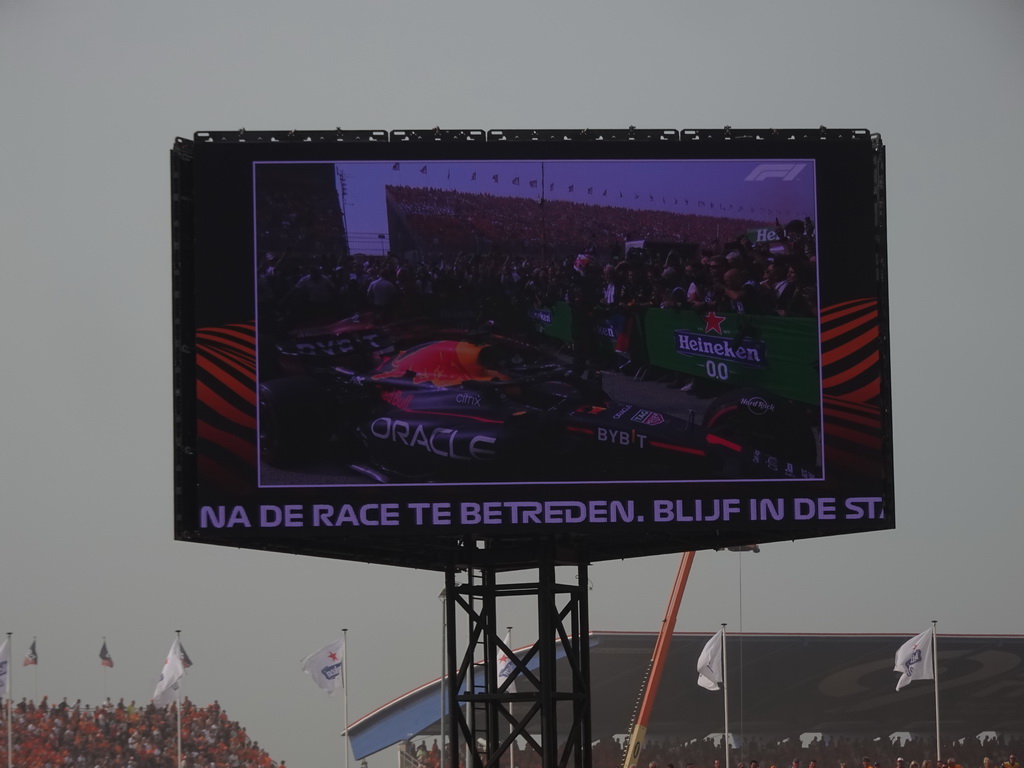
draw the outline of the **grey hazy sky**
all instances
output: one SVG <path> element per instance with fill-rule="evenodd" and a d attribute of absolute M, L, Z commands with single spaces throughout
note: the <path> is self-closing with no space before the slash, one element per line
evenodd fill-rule
<path fill-rule="evenodd" d="M 888 202 L 897 530 L 768 546 L 757 556 L 699 553 L 678 623 L 679 630 L 793 632 L 921 632 L 933 618 L 947 633 L 1024 633 L 1024 512 L 1022 508 L 1019 296 L 1024 279 L 1020 240 L 1024 56 L 1024 6 L 1018 0 L 966 2 L 956 0 L 715 2 L 452 1 L 138 2 L 134 0 L 0 0 L 0 331 L 4 363 L 0 386 L 0 632 L 12 632 L 16 663 L 38 635 L 39 667 L 14 669 L 15 696 L 148 700 L 176 628 L 195 663 L 184 689 L 200 705 L 218 699 L 274 757 L 296 768 L 319 768 L 340 752 L 341 699 L 328 700 L 299 670 L 299 658 L 349 628 L 352 719 L 440 673 L 440 574 L 177 543 L 172 540 L 171 312 L 168 153 L 176 136 L 227 129 L 606 128 L 808 127 L 861 128 L 880 133 L 887 146 Z M 592 567 L 591 625 L 594 629 L 656 631 L 679 559 L 667 556 Z M 532 639 L 533 613 L 525 608 L 501 617 L 521 643 Z M 104 634 L 116 666 L 104 674 L 97 657 Z"/>

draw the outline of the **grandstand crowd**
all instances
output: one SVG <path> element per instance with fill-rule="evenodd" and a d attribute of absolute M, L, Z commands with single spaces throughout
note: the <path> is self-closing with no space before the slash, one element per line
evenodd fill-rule
<path fill-rule="evenodd" d="M 245 728 L 229 718 L 216 701 L 205 707 L 197 707 L 185 697 L 182 701 L 181 716 L 182 762 L 177 762 L 178 721 L 176 703 L 166 707 L 107 701 L 96 707 L 62 701 L 53 705 L 44 697 L 38 703 L 24 699 L 12 704 L 11 719 L 12 766 L 23 768 L 285 768 L 285 761 L 275 762 L 246 732 Z M 0 728 L 0 759 L 6 760 L 8 749 L 7 728 Z"/>
<path fill-rule="evenodd" d="M 800 738 L 795 736 L 782 741 L 750 740 L 740 748 L 730 749 L 730 761 L 734 768 L 868 768 L 938 768 L 934 739 L 912 738 L 905 741 L 865 737 L 839 737 L 827 740 L 815 739 L 804 746 Z M 657 768 L 721 768 L 725 752 L 720 743 L 707 739 L 676 747 L 665 741 L 645 744 L 639 766 L 655 764 Z M 965 739 L 955 743 L 943 745 L 942 764 L 954 768 L 998 768 L 1014 754 L 1015 745 L 999 739 Z M 605 760 L 594 759 L 595 768 L 611 768 L 622 763 L 621 751 L 610 748 Z"/>
<path fill-rule="evenodd" d="M 830 739 L 814 739 L 805 745 L 799 736 L 779 740 L 753 739 L 730 749 L 730 768 L 942 768 L 1019 768 L 1015 751 L 1019 745 L 999 737 L 964 739 L 943 746 L 941 764 L 936 760 L 935 740 L 926 738 L 892 739 L 885 737 L 838 737 Z M 647 741 L 636 764 L 648 768 L 725 768 L 725 755 L 721 740 L 708 738 L 676 745 L 667 739 Z M 401 761 L 402 768 L 449 768 L 449 764 L 441 765 L 441 755 L 436 739 L 429 749 L 423 740 L 417 746 L 411 739 L 404 746 L 407 759 Z M 593 768 L 622 768 L 625 757 L 622 742 L 606 737 L 593 746 Z M 535 750 L 515 748 L 510 768 L 541 768 L 541 758 Z M 459 768 L 465 768 L 465 761 L 460 757 Z M 509 761 L 504 759 L 502 766 L 509 768 Z"/>
<path fill-rule="evenodd" d="M 38 703 L 23 699 L 12 708 L 12 765 L 24 768 L 174 768 L 177 764 L 177 712 L 174 704 L 167 707 L 108 701 L 96 707 L 64 701 L 51 705 L 45 697 Z M 938 768 L 934 739 L 891 740 L 887 738 L 845 737 L 812 740 L 805 745 L 798 736 L 780 740 L 754 739 L 730 750 L 732 768 Z M 285 761 L 275 762 L 216 702 L 200 708 L 184 697 L 181 714 L 182 758 L 179 768 L 286 768 Z M 720 740 L 706 739 L 677 744 L 667 739 L 647 741 L 637 763 L 648 768 L 724 768 L 724 751 Z M 1020 744 L 998 737 L 983 739 L 969 738 L 943 745 L 941 765 L 947 768 L 1021 768 L 1014 757 Z M 449 760 L 443 766 L 436 738 L 429 749 L 425 741 L 405 743 L 400 764 L 412 768 L 450 768 Z M 611 737 L 598 741 L 593 749 L 593 768 L 618 768 L 624 764 L 623 744 Z M 541 768 L 541 757 L 533 750 L 516 749 L 512 758 L 513 768 Z M 0 729 L 0 757 L 7 755 L 7 733 L 5 728 Z M 460 756 L 459 768 L 466 768 Z"/>

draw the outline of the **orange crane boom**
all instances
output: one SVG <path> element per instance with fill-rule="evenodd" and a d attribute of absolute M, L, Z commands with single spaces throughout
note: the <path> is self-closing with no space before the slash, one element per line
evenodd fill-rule
<path fill-rule="evenodd" d="M 675 626 L 679 608 L 692 565 L 695 552 L 690 551 L 683 553 L 661 628 L 658 636 L 653 654 L 649 679 L 635 723 L 628 740 L 628 747 L 623 768 L 636 768 L 641 750 L 645 740 L 647 728 L 663 669 L 668 656 L 668 652 Z"/>

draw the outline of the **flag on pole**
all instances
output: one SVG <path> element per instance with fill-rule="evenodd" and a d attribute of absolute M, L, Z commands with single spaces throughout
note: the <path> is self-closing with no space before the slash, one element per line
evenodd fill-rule
<path fill-rule="evenodd" d="M 0 646 L 0 700 L 10 699 L 9 676 L 9 670 L 10 652 L 9 648 L 10 640 L 8 637 Z"/>
<path fill-rule="evenodd" d="M 708 690 L 714 691 L 720 689 L 720 684 L 723 679 L 723 651 L 724 629 L 717 632 L 705 645 L 697 661 L 698 685 Z"/>
<path fill-rule="evenodd" d="M 175 699 L 178 688 L 178 682 L 185 673 L 185 667 L 183 663 L 180 641 L 176 638 L 173 643 L 163 666 L 160 678 L 156 687 L 152 700 L 155 705 L 160 707 L 167 706 Z"/>
<path fill-rule="evenodd" d="M 497 685 L 499 689 L 513 673 L 515 669 L 515 663 L 508 653 L 501 650 L 499 653 L 497 663 Z M 506 647 L 510 647 L 511 639 L 511 633 L 508 631 L 503 642 Z M 515 683 L 513 682 L 508 686 L 507 692 L 515 692 Z"/>
<path fill-rule="evenodd" d="M 38 658 L 36 650 L 36 640 L 34 637 L 30 647 L 30 648 L 23 661 L 23 666 L 36 665 L 38 664 Z"/>
<path fill-rule="evenodd" d="M 193 664 L 190 658 L 182 645 L 179 639 L 179 645 L 180 657 L 182 664 L 183 668 L 186 670 L 192 666 Z"/>
<path fill-rule="evenodd" d="M 333 642 L 315 651 L 304 658 L 301 662 L 301 669 L 309 675 L 318 686 L 332 694 L 337 687 L 345 688 L 344 671 L 345 636 L 343 635 Z"/>
<path fill-rule="evenodd" d="M 896 653 L 894 671 L 902 673 L 896 685 L 897 692 L 907 685 L 913 680 L 922 679 L 934 679 L 933 664 L 933 646 L 932 642 L 934 626 L 904 643 Z"/>
<path fill-rule="evenodd" d="M 104 639 L 99 655 L 102 666 L 113 668 L 114 664 L 112 658 L 109 653 L 107 647 L 105 640 Z"/>

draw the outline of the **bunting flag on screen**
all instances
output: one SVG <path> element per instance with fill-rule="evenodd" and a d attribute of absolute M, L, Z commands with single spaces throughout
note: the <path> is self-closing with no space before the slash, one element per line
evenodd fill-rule
<path fill-rule="evenodd" d="M 700 655 L 697 662 L 698 680 L 698 685 L 708 690 L 719 690 L 723 677 L 723 651 L 724 629 L 718 632 L 707 642 Z"/>
<path fill-rule="evenodd" d="M 897 692 L 907 685 L 913 680 L 924 679 L 934 679 L 933 664 L 933 638 L 934 626 L 904 643 L 896 653 L 894 671 L 902 673 L 896 685 Z"/>
<path fill-rule="evenodd" d="M 497 664 L 497 685 L 499 689 L 513 673 L 515 669 L 515 663 L 510 656 L 511 650 L 508 654 L 503 650 L 499 649 Z M 510 648 L 511 638 L 511 634 L 509 631 L 504 638 L 504 645 Z M 507 692 L 515 692 L 515 684 L 513 681 L 507 688 Z"/>
<path fill-rule="evenodd" d="M 36 640 L 34 637 L 30 647 L 23 661 L 23 666 L 36 665 L 38 664 L 38 658 L 36 648 Z"/>
<path fill-rule="evenodd" d="M 315 651 L 304 658 L 301 663 L 302 670 L 311 676 L 314 682 L 331 695 L 338 686 L 344 688 L 345 639 L 344 635 L 333 642 Z"/>
<path fill-rule="evenodd" d="M 178 682 L 185 674 L 180 641 L 176 638 L 173 643 L 163 666 L 152 700 L 155 705 L 161 707 L 166 706 L 175 700 L 178 689 Z"/>
<path fill-rule="evenodd" d="M 0 646 L 0 700 L 9 699 L 10 697 L 9 681 L 10 665 L 10 653 L 9 648 L 10 640 L 8 637 Z"/>
<path fill-rule="evenodd" d="M 104 639 L 99 655 L 102 666 L 113 668 L 114 664 L 112 658 L 109 653 L 107 647 L 105 640 Z"/>

